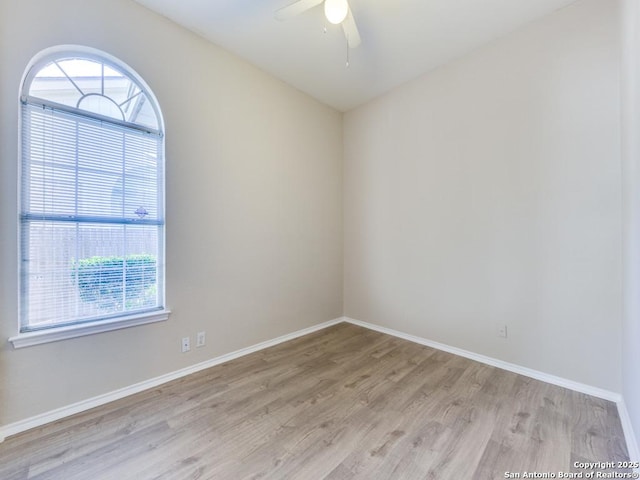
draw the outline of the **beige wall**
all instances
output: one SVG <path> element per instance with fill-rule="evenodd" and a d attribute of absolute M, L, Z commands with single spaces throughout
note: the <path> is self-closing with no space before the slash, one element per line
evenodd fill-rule
<path fill-rule="evenodd" d="M 622 5 L 623 28 L 622 33 L 623 64 L 622 75 L 622 140 L 623 192 L 623 237 L 624 307 L 622 340 L 622 391 L 637 439 L 640 439 L 640 299 L 640 289 L 640 0 L 623 0 Z M 631 458 L 638 458 L 639 452 L 631 452 Z"/>
<path fill-rule="evenodd" d="M 146 80 L 161 104 L 166 124 L 167 194 L 167 303 L 173 313 L 167 322 L 15 350 L 5 340 L 0 349 L 0 424 L 5 424 L 142 381 L 249 345 L 341 316 L 342 307 L 342 115 L 129 0 L 0 0 L 0 337 L 5 339 L 17 333 L 17 204 L 16 199 L 18 90 L 21 77 L 30 58 L 44 48 L 60 44 L 81 44 L 104 50 L 129 64 Z M 207 347 L 180 354 L 180 337 L 207 331 Z"/>
<path fill-rule="evenodd" d="M 548 16 L 346 114 L 345 119 L 345 315 L 609 390 L 621 392 L 621 198 L 618 1 L 584 0 Z M 508 325 L 508 339 L 496 336 L 498 324 Z"/>

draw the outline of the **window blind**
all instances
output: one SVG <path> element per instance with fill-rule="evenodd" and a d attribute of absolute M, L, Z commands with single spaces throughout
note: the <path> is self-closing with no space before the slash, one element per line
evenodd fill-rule
<path fill-rule="evenodd" d="M 162 309 L 164 300 L 163 269 L 164 188 L 162 135 L 48 106 L 25 102 L 22 107 L 21 234 L 21 332 Z"/>

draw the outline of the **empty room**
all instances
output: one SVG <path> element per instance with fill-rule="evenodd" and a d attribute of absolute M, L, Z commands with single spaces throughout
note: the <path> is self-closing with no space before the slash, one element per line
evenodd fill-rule
<path fill-rule="evenodd" d="M 0 480 L 324 479 L 640 478 L 640 0 L 0 0 Z"/>

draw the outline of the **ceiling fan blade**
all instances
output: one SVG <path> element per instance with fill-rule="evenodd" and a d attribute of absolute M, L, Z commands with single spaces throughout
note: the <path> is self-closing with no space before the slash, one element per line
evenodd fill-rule
<path fill-rule="evenodd" d="M 347 40 L 349 48 L 354 48 L 360 45 L 361 39 L 359 32 L 350 8 L 349 9 L 346 17 L 342 23 L 343 30 Z"/>
<path fill-rule="evenodd" d="M 322 3 L 325 0 L 298 0 L 298 1 L 279 9 L 275 11 L 275 18 L 279 20 L 286 20 L 293 17 Z"/>

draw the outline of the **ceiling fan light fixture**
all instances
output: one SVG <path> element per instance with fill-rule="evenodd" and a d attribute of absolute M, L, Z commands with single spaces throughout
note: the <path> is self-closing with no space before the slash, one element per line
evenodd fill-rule
<path fill-rule="evenodd" d="M 324 5 L 325 16 L 330 23 L 335 24 L 340 24 L 346 17 L 348 13 L 349 8 L 347 0 L 325 0 Z"/>

